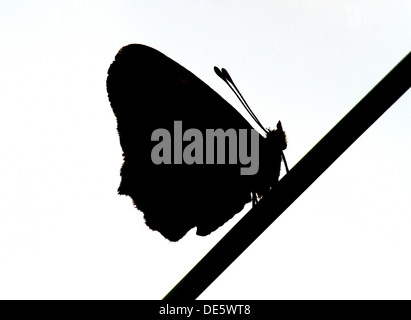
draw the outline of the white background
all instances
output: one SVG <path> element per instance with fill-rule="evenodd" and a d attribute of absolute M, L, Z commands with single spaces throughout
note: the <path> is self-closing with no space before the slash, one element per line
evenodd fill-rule
<path fill-rule="evenodd" d="M 226 66 L 262 124 L 273 127 L 281 119 L 289 141 L 286 157 L 291 168 L 367 93 L 409 52 L 411 41 L 411 1 L 329 1 L 156 1 L 14 1 L 0 2 L 0 269 L 0 299 L 161 299 L 212 247 L 235 223 L 245 211 L 208 237 L 197 237 L 194 229 L 178 243 L 172 243 L 146 227 L 142 214 L 134 208 L 129 198 L 117 195 L 122 160 L 115 119 L 107 98 L 105 84 L 107 69 L 121 47 L 130 43 L 141 43 L 154 47 L 192 71 L 243 113 L 242 107 L 228 88 L 213 72 L 213 65 Z M 409 91 L 344 154 L 231 266 L 199 297 L 205 299 L 411 299 L 411 210 L 410 93 Z M 215 207 L 225 199 L 215 199 Z"/>

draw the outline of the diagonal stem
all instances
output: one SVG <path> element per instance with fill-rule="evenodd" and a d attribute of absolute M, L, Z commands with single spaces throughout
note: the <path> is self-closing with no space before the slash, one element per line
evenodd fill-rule
<path fill-rule="evenodd" d="M 411 52 L 391 71 L 321 140 L 284 176 L 266 196 L 243 217 L 167 295 L 163 300 L 194 300 L 239 256 L 324 172 L 327 168 L 389 108 L 411 87 Z"/>

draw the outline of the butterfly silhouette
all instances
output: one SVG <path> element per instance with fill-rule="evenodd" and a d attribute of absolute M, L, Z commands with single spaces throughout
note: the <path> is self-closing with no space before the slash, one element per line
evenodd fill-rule
<path fill-rule="evenodd" d="M 242 115 L 206 84 L 189 71 L 157 50 L 141 44 L 132 44 L 122 48 L 116 56 L 108 71 L 107 90 L 112 109 L 117 119 L 117 128 L 123 153 L 124 161 L 121 170 L 121 182 L 118 190 L 119 194 L 130 196 L 138 210 L 143 212 L 147 226 L 153 230 L 159 231 L 163 236 L 171 241 L 178 241 L 191 229 L 196 227 L 198 235 L 205 236 L 217 229 L 243 209 L 245 204 L 262 196 L 278 181 L 283 151 L 286 147 L 286 137 L 279 121 L 276 130 L 265 130 L 250 109 L 251 115 L 266 133 L 265 137 L 258 135 L 259 149 L 258 173 L 251 175 L 240 174 L 242 163 L 208 164 L 154 164 L 152 156 L 153 149 L 158 142 L 152 140 L 153 132 L 160 128 L 173 132 L 176 121 L 182 125 L 182 129 L 196 128 L 205 135 L 208 129 L 246 129 L 251 132 L 252 126 L 244 119 Z M 228 73 L 223 69 L 214 68 L 216 72 L 234 90 L 246 107 L 248 107 Z M 191 141 L 181 141 L 184 149 Z M 228 157 L 228 145 L 224 152 Z M 178 142 L 171 140 L 174 147 Z M 251 137 L 246 145 L 250 146 Z"/>

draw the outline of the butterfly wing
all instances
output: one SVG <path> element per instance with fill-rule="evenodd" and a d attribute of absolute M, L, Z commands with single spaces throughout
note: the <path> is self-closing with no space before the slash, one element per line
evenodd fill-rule
<path fill-rule="evenodd" d="M 250 199 L 251 186 L 250 179 L 245 176 L 240 176 L 240 165 L 188 165 L 184 164 L 164 165 L 154 165 L 151 159 L 151 152 L 156 142 L 150 141 L 153 131 L 162 127 L 172 133 L 174 129 L 174 121 L 182 121 L 183 129 L 195 128 L 205 133 L 207 129 L 252 129 L 250 125 L 237 111 L 206 84 L 186 69 L 158 51 L 147 46 L 134 44 L 121 48 L 109 70 L 107 81 L 107 89 L 112 108 L 117 118 L 119 135 L 124 157 L 124 163 L 121 170 L 121 182 L 118 193 L 130 196 L 138 209 L 143 212 L 147 224 L 152 230 L 157 230 L 170 240 L 177 241 L 193 227 L 197 227 L 197 234 L 206 235 L 218 228 L 240 211 Z"/>

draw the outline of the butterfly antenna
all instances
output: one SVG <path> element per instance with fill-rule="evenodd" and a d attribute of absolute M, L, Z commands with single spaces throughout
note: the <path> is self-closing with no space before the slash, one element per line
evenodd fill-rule
<path fill-rule="evenodd" d="M 226 69 L 222 68 L 221 71 L 218 67 L 214 67 L 214 70 L 217 75 L 224 81 L 225 81 L 230 88 L 234 93 L 243 105 L 247 111 L 254 120 L 266 134 L 270 131 L 264 128 L 249 106 L 239 90 L 236 86 L 234 82 L 229 74 Z M 287 173 L 289 173 L 289 170 L 287 162 L 284 154 L 282 150 L 281 152 L 281 156 Z"/>
<path fill-rule="evenodd" d="M 226 69 L 222 68 L 222 70 L 221 70 L 223 75 L 227 80 L 234 88 L 238 93 L 242 100 L 243 104 L 246 108 L 246 109 L 261 128 L 266 132 L 268 132 L 262 125 L 261 123 L 255 115 L 252 110 L 249 106 L 239 90 L 236 86 L 234 82 Z"/>
<path fill-rule="evenodd" d="M 253 119 L 267 135 L 268 131 L 268 130 L 263 127 L 261 123 L 255 115 L 238 89 L 235 84 L 228 72 L 223 68 L 220 70 L 219 68 L 215 67 L 214 66 L 214 70 L 217 75 L 224 81 L 225 81 L 230 88 L 234 93 L 243 105 L 247 111 Z"/>

